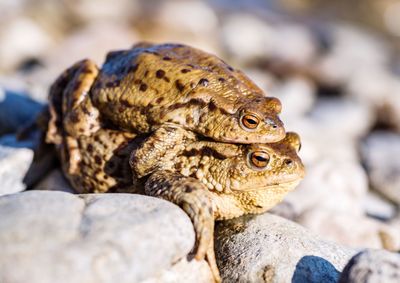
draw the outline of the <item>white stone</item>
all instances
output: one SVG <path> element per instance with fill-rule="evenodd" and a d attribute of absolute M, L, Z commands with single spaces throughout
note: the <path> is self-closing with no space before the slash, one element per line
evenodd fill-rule
<path fill-rule="evenodd" d="M 269 93 L 273 96 L 279 98 L 282 104 L 282 112 L 280 115 L 281 119 L 286 122 L 292 119 L 297 119 L 305 114 L 311 110 L 314 104 L 315 100 L 315 85 L 310 81 L 306 79 L 299 77 L 294 76 L 289 78 L 280 84 L 276 84 L 270 89 Z"/>
<path fill-rule="evenodd" d="M 210 279 L 210 270 L 204 267 L 204 261 L 194 265 L 186 262 L 186 257 L 194 245 L 194 232 L 191 221 L 183 211 L 169 202 L 151 197 L 129 194 L 76 195 L 60 192 L 31 191 L 24 193 L 0 197 L 0 245 L 2 249 L 0 256 L 0 282 L 29 282 L 33 283 L 62 282 L 90 283 L 117 282 L 139 282 L 158 278 L 169 274 L 173 278 L 179 277 L 173 271 L 185 273 L 185 265 L 192 274 L 190 278 L 199 278 L 198 282 L 206 282 L 207 272 Z"/>
<path fill-rule="evenodd" d="M 138 1 L 132 0 L 119 0 L 117 6 L 113 0 L 99 0 L 95 1 L 87 0 L 82 0 L 80 1 L 68 1 L 61 7 L 59 9 L 66 7 L 70 12 L 75 19 L 86 23 L 101 22 L 109 22 L 110 24 L 118 22 L 123 23 L 128 21 L 132 18 L 136 16 L 139 10 L 137 6 Z"/>
<path fill-rule="evenodd" d="M 26 188 L 25 184 L 23 183 L 23 179 L 33 159 L 33 150 L 26 148 L 21 148 L 5 146 L 0 145 L 0 183 L 1 181 L 0 190 L 0 195 L 10 194 L 22 191 Z"/>
<path fill-rule="evenodd" d="M 310 114 L 310 117 L 321 130 L 325 129 L 326 133 L 331 133 L 331 135 L 335 135 L 340 139 L 345 139 L 358 138 L 366 134 L 371 127 L 374 120 L 369 108 L 365 105 L 356 101 L 340 99 L 333 98 L 335 99 L 319 99 L 316 104 L 315 107 Z"/>
<path fill-rule="evenodd" d="M 225 282 L 337 282 L 340 272 L 351 257 L 357 251 L 330 242 L 324 241 L 297 224 L 277 216 L 266 213 L 261 215 L 243 217 L 218 223 L 216 230 L 216 251 L 222 277 Z"/>
<path fill-rule="evenodd" d="M 308 29 L 303 26 L 299 25 L 289 24 L 278 24 L 274 27 L 275 33 L 274 41 L 272 43 L 273 47 L 268 55 L 271 57 L 293 64 L 303 66 L 310 63 L 316 54 L 316 40 Z"/>
<path fill-rule="evenodd" d="M 339 283 L 358 283 L 362 282 L 377 283 L 383 282 L 388 283 L 396 283 L 400 281 L 400 253 L 392 253 L 382 250 L 368 250 L 361 252 L 353 257 L 346 266 L 342 274 Z"/>
<path fill-rule="evenodd" d="M 222 24 L 221 35 L 223 43 L 228 52 L 232 54 L 232 57 L 239 61 L 247 61 L 265 57 L 268 52 L 272 52 L 272 44 L 275 34 L 274 28 L 262 20 L 252 15 L 240 13 L 241 14 L 232 14 L 225 18 Z"/>
<path fill-rule="evenodd" d="M 391 219 L 395 217 L 396 213 L 396 206 L 383 198 L 374 192 L 370 191 L 365 196 L 363 204 L 366 214 L 372 217 L 386 221 Z"/>
<path fill-rule="evenodd" d="M 383 232 L 389 236 L 397 247 L 400 242 L 400 235 L 395 227 L 365 216 L 363 215 L 356 215 L 342 211 L 329 210 L 317 207 L 309 210 L 303 213 L 296 221 L 313 232 L 328 240 L 334 241 L 354 248 L 383 248 L 382 244 L 381 233 Z"/>
<path fill-rule="evenodd" d="M 189 1 L 179 0 L 177 1 L 165 1 L 159 2 L 160 6 L 155 15 L 153 15 L 155 21 L 161 26 L 174 30 L 179 30 L 195 34 L 214 33 L 217 27 L 218 21 L 217 17 L 213 9 L 206 2 L 200 1 Z"/>
<path fill-rule="evenodd" d="M 349 81 L 350 78 L 356 73 L 365 69 L 370 69 L 379 68 L 385 65 L 389 62 L 389 50 L 382 41 L 363 30 L 347 25 L 342 24 L 333 27 L 332 38 L 333 45 L 327 56 L 322 57 L 322 59 L 318 64 L 317 73 L 326 80 L 336 84 L 341 84 Z"/>
<path fill-rule="evenodd" d="M 8 70 L 14 67 L 25 59 L 31 57 L 40 56 L 50 48 L 54 42 L 51 38 L 38 24 L 26 17 L 19 18 L 15 18 L 0 27 L 0 40 L 2 44 L 0 46 L 0 70 Z"/>
<path fill-rule="evenodd" d="M 63 175 L 60 169 L 54 169 L 43 179 L 36 185 L 34 189 L 37 190 L 55 191 L 59 191 L 71 193 L 75 193 L 74 189 L 72 187 L 69 183 L 68 181 Z"/>
<path fill-rule="evenodd" d="M 375 132 L 368 137 L 362 145 L 361 150 L 362 156 L 368 172 L 372 187 L 386 197 L 391 200 L 400 205 L 400 159 L 398 158 L 400 155 L 400 134 L 397 134 L 389 132 Z"/>
<path fill-rule="evenodd" d="M 319 209 L 323 209 L 329 211 L 346 213 L 349 215 L 361 215 L 364 213 L 363 202 L 368 189 L 368 182 L 366 174 L 361 166 L 357 163 L 344 162 L 330 159 L 325 159 L 307 167 L 306 175 L 304 179 L 296 189 L 288 194 L 285 199 L 291 204 L 297 213 L 301 213 L 308 210 Z"/>

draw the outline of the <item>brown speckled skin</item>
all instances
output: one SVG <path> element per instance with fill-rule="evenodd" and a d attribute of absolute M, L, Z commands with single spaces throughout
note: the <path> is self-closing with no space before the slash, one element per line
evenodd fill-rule
<path fill-rule="evenodd" d="M 213 245 L 214 220 L 232 218 L 248 213 L 259 213 L 267 210 L 279 202 L 288 191 L 294 188 L 304 175 L 304 168 L 297 154 L 300 143 L 298 134 L 290 133 L 278 143 L 233 144 L 204 140 L 202 136 L 186 130 L 193 126 L 195 131 L 200 124 L 184 124 L 187 120 L 156 120 L 162 108 L 150 107 L 141 108 L 140 103 L 144 103 L 146 95 L 137 100 L 138 108 L 119 102 L 127 97 L 134 97 L 140 90 L 132 88 L 132 82 L 125 84 L 121 81 L 119 85 L 126 88 L 117 90 L 111 96 L 109 88 L 99 88 L 96 95 L 96 88 L 105 82 L 104 69 L 100 72 L 90 60 L 83 60 L 65 71 L 51 87 L 49 101 L 50 118 L 46 135 L 46 142 L 55 144 L 61 160 L 63 172 L 79 193 L 98 192 L 126 192 L 141 193 L 166 199 L 180 206 L 190 217 L 193 222 L 197 237 L 195 255 L 197 259 L 206 257 L 217 281 L 219 276 L 214 256 Z M 263 100 L 257 87 L 250 82 L 243 84 L 245 77 L 238 71 L 224 79 L 232 84 L 225 91 L 219 92 L 220 101 L 214 93 L 207 100 L 207 85 L 216 90 L 213 79 L 224 73 L 233 72 L 220 60 L 216 73 L 205 71 L 207 65 L 211 70 L 219 59 L 191 48 L 165 45 L 158 55 L 142 51 L 138 59 L 147 70 L 160 67 L 146 56 L 162 56 L 160 61 L 173 61 L 161 59 L 168 55 L 173 56 L 170 50 L 183 48 L 189 55 L 197 51 L 204 66 L 197 65 L 190 72 L 201 74 L 192 78 L 207 78 L 209 84 L 200 87 L 196 86 L 196 92 L 191 92 L 199 102 L 188 104 L 194 106 L 173 107 L 167 111 L 167 115 L 177 110 L 183 114 L 194 113 L 203 106 L 208 114 L 212 113 L 216 124 L 236 116 L 237 110 L 246 105 L 245 98 L 260 99 L 266 103 L 267 114 L 277 119 L 277 103 L 272 99 Z M 251 153 L 263 151 L 269 155 L 268 165 L 261 169 L 254 167 L 249 157 Z M 172 105 L 181 105 L 183 97 L 174 84 L 164 88 L 175 95 Z M 163 88 L 153 87 L 147 80 L 141 79 L 148 87 L 142 87 L 142 93 L 150 89 L 155 93 Z M 105 94 L 109 100 L 105 106 L 95 99 L 97 94 L 99 98 Z M 124 54 L 136 53 L 134 50 L 109 55 L 109 60 Z M 165 66 L 166 73 L 171 74 L 168 70 L 182 73 L 181 69 Z M 138 132 L 154 131 L 138 136 L 131 132 L 137 126 Z M 213 135 L 212 128 L 208 136 L 224 139 Z M 155 100 L 154 95 L 148 94 L 150 101 Z M 129 76 L 123 75 L 121 80 L 128 80 Z M 135 117 L 140 122 L 132 126 Z M 225 132 L 220 129 L 213 129 L 227 134 L 235 132 Z M 250 108 L 255 111 L 258 107 L 253 104 Z M 186 86 L 186 80 L 181 77 L 181 81 Z M 211 120 L 203 125 L 212 125 Z M 226 114 L 232 110 L 235 114 Z M 170 100 L 172 95 L 164 98 Z M 205 134 L 200 130 L 196 133 Z M 221 93 L 227 93 L 225 98 Z M 140 66 L 135 73 L 141 70 Z"/>
<path fill-rule="evenodd" d="M 186 45 L 174 44 L 164 44 L 156 45 L 141 43 L 128 50 L 112 52 L 108 54 L 106 60 L 91 87 L 89 94 L 93 104 L 107 120 L 112 121 L 118 128 L 137 133 L 148 133 L 166 122 L 176 123 L 187 129 L 219 141 L 238 143 L 260 143 L 275 142 L 281 140 L 285 134 L 284 127 L 278 116 L 281 110 L 281 105 L 278 99 L 266 96 L 260 89 L 239 70 L 235 70 L 217 57 Z M 256 129 L 248 129 L 240 123 L 242 115 L 251 114 L 257 116 L 260 122 Z"/>

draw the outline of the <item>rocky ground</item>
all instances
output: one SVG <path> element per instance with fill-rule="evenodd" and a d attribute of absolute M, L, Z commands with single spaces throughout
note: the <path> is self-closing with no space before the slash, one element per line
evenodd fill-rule
<path fill-rule="evenodd" d="M 382 36 L 352 25 L 334 21 L 315 24 L 291 19 L 281 14 L 258 10 L 220 6 L 218 1 L 205 2 L 199 1 L 121 1 L 119 6 L 107 0 L 97 2 L 85 1 L 0 1 L 0 10 L 4 12 L 0 20 L 0 180 L 0 282 L 209 282 L 211 274 L 206 263 L 190 260 L 190 250 L 194 242 L 194 233 L 189 219 L 178 207 L 161 200 L 142 196 L 118 194 L 96 195 L 76 195 L 57 168 L 47 168 L 48 174 L 31 190 L 25 191 L 29 180 L 26 176 L 33 158 L 34 139 L 16 141 L 18 128 L 25 124 L 39 111 L 46 100 L 48 87 L 60 72 L 77 60 L 87 57 L 95 59 L 100 65 L 107 50 L 127 48 L 139 40 L 184 42 L 217 54 L 233 65 L 243 70 L 268 94 L 280 98 L 283 105 L 282 117 L 287 129 L 300 133 L 303 147 L 300 154 L 307 168 L 306 178 L 284 201 L 269 213 L 257 216 L 248 216 L 218 223 L 215 236 L 218 261 L 222 277 L 229 282 L 400 282 L 400 274 L 400 72 L 399 54 Z"/>

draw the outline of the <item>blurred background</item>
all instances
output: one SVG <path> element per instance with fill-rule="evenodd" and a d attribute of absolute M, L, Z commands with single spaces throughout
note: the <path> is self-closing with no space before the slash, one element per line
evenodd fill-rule
<path fill-rule="evenodd" d="M 108 51 L 128 48 L 138 41 L 169 42 L 182 42 L 216 54 L 235 67 L 241 69 L 269 95 L 281 99 L 283 106 L 282 118 L 288 130 L 295 131 L 301 135 L 303 146 L 300 154 L 307 168 L 307 176 L 298 188 L 288 196 L 283 204 L 276 208 L 275 212 L 293 220 L 326 238 L 354 247 L 400 249 L 400 0 L 335 0 L 248 0 L 178 1 L 142 0 L 0 0 L 0 142 L 5 143 L 11 139 L 19 126 L 31 118 L 46 101 L 48 87 L 62 71 L 80 59 L 91 58 L 101 65 Z"/>

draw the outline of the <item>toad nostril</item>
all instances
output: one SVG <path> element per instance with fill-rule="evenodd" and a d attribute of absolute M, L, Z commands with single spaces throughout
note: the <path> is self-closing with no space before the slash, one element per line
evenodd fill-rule
<path fill-rule="evenodd" d="M 269 118 L 265 120 L 265 123 L 272 127 L 274 129 L 278 128 L 278 125 L 271 119 Z"/>
<path fill-rule="evenodd" d="M 291 159 L 287 159 L 283 162 L 287 165 L 291 165 L 293 162 Z"/>

